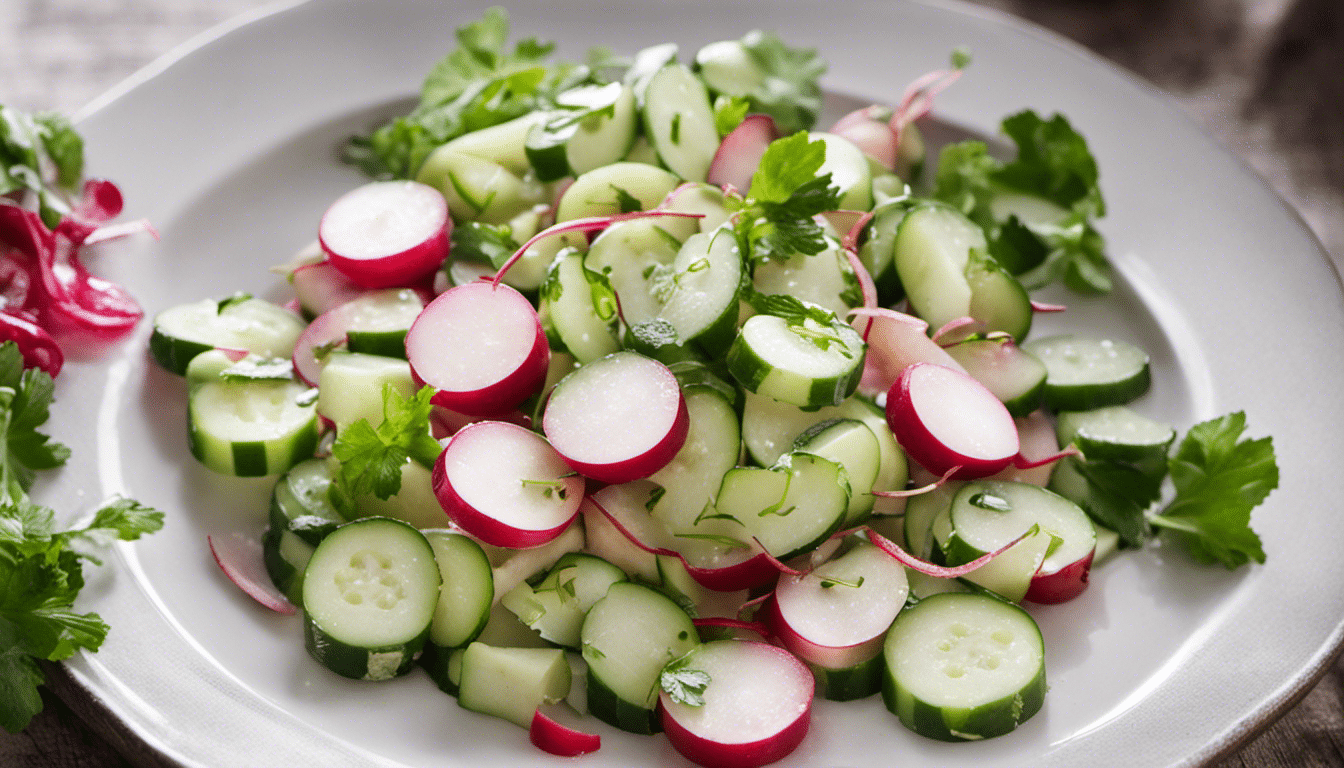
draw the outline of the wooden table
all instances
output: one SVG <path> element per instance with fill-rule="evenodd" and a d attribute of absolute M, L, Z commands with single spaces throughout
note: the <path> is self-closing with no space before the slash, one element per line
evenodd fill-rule
<path fill-rule="evenodd" d="M 1168 92 L 1212 137 L 1246 161 L 1297 210 L 1322 241 L 1337 265 L 1344 263 L 1344 1 L 1329 0 L 979 0 L 983 4 L 1017 14 L 1074 39 Z M 147 62 L 225 18 L 265 5 L 258 0 L 0 0 L 0 102 L 23 109 L 73 111 Z M 46 709 L 22 735 L 0 734 L 0 765 L 9 768 L 103 768 L 143 763 L 144 757 L 110 731 L 90 703 L 66 689 L 70 704 L 45 691 Z M 1313 690 L 1260 736 L 1216 764 L 1222 768 L 1273 768 L 1291 766 L 1344 766 L 1344 666 L 1337 662 Z"/>

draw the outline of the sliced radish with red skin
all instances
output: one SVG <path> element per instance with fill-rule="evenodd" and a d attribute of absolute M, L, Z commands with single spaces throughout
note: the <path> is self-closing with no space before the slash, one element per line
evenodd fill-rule
<path fill-rule="evenodd" d="M 332 265 L 358 285 L 369 288 L 404 286 L 431 275 L 447 257 L 452 224 L 445 199 L 433 187 L 414 181 L 385 181 L 366 184 L 343 195 L 328 208 L 319 225 L 319 240 Z"/>
<path fill-rule="evenodd" d="M 447 409 L 436 405 L 431 408 L 430 417 L 431 433 L 435 439 L 440 439 L 454 435 L 459 431 L 469 425 L 487 419 L 477 416 L 471 416 Z M 530 429 L 532 425 L 532 418 L 521 411 L 517 410 L 494 417 L 492 420 L 507 422 Z"/>
<path fill-rule="evenodd" d="M 323 262 L 302 265 L 293 271 L 290 280 L 300 306 L 311 315 L 318 316 L 363 295 L 368 290 L 356 284 L 329 262 Z"/>
<path fill-rule="evenodd" d="M 298 609 L 276 587 L 265 570 L 261 543 L 238 533 L 234 533 L 221 537 L 207 536 L 207 542 L 216 563 L 229 580 L 255 601 L 274 612 L 284 615 L 294 615 Z"/>
<path fill-rule="evenodd" d="M 434 404 L 468 415 L 493 416 L 507 412 L 542 388 L 551 356 L 542 324 L 529 300 L 509 286 L 480 282 L 457 286 L 440 295 L 425 308 L 406 335 L 407 357 L 417 382 L 435 387 Z"/>
<path fill-rule="evenodd" d="M 467 426 L 455 434 L 438 457 L 432 473 L 433 489 L 442 507 L 456 526 L 489 545 L 520 549 L 540 546 L 558 537 L 573 522 L 584 495 L 584 478 L 574 475 L 557 452 L 540 436 L 525 428 L 504 422 L 484 421 Z"/>
<path fill-rule="evenodd" d="M 1043 411 L 1037 410 L 1025 417 L 1020 417 L 1015 419 L 1019 434 L 1020 456 L 1030 462 L 1040 461 L 1059 454 L 1060 449 L 1054 425 L 1049 417 Z M 1048 486 L 1053 469 L 1053 462 L 1023 469 L 1012 464 L 992 477 L 992 479 L 1023 482 L 1043 487 Z"/>
<path fill-rule="evenodd" d="M 965 369 L 927 336 L 928 323 L 911 315 L 879 307 L 851 309 L 851 325 L 864 335 L 867 346 L 864 371 L 859 386 L 859 392 L 872 396 L 886 393 L 906 367 L 917 362 L 932 363 L 960 371 Z"/>
<path fill-rule="evenodd" d="M 707 589 L 718 592 L 731 592 L 763 586 L 774 580 L 778 572 L 767 554 L 756 545 L 750 550 L 733 550 L 728 554 L 714 557 L 712 562 L 699 558 L 690 559 L 673 547 L 676 539 L 659 521 L 649 516 L 642 506 L 632 506 L 621 492 L 621 486 L 609 486 L 593 494 L 589 501 L 594 512 L 601 515 L 610 526 L 645 553 L 679 558 L 694 581 Z"/>
<path fill-rule="evenodd" d="M 959 479 L 972 479 L 995 474 L 1012 463 L 1020 448 L 1016 425 L 1003 404 L 981 384 L 965 373 L 930 363 L 916 363 L 905 368 L 888 392 L 886 407 L 888 425 L 908 456 L 930 471 L 941 474 L 955 467 L 961 467 L 952 477 Z"/>
<path fill-rule="evenodd" d="M 1081 594 L 1088 584 L 1091 566 L 1095 552 L 1088 553 L 1084 558 L 1074 561 L 1055 571 L 1048 573 L 1037 573 L 1031 580 L 1025 599 L 1040 604 L 1056 604 L 1066 602 Z"/>
<path fill-rule="evenodd" d="M 779 132 L 772 117 L 761 114 L 750 114 L 723 139 L 710 165 L 706 179 L 708 183 L 721 186 L 730 185 L 744 195 L 748 192 L 752 178 L 768 145 L 779 137 Z"/>
<path fill-rule="evenodd" d="M 664 364 L 632 352 L 617 352 L 585 365 L 562 379 L 552 390 L 543 419 L 543 431 L 554 447 L 576 471 L 600 481 L 616 484 L 644 478 L 664 467 L 681 448 L 689 431 L 689 413 L 676 377 Z"/>
<path fill-rule="evenodd" d="M 771 599 L 765 604 L 765 619 L 785 647 L 806 661 L 828 669 L 847 669 L 875 657 L 880 651 L 887 630 L 906 602 L 908 586 L 903 566 L 874 546 L 864 543 L 801 577 L 781 577 Z"/>
<path fill-rule="evenodd" d="M 704 689 L 702 706 L 693 706 L 673 700 L 666 691 L 660 691 L 661 722 L 670 743 L 681 755 L 707 768 L 752 768 L 777 761 L 793 753 L 808 733 L 815 685 L 812 674 L 806 665 L 784 649 L 764 643 L 744 640 L 723 640 L 702 644 L 685 657 L 684 669 L 706 672 L 711 680 Z"/>
<path fill-rule="evenodd" d="M 587 733 L 570 727 L 559 722 L 538 707 L 533 717 L 529 731 L 530 741 L 538 748 L 548 753 L 563 757 L 573 757 L 597 751 L 601 746 L 601 737 L 597 734 Z"/>
<path fill-rule="evenodd" d="M 833 125 L 829 132 L 843 137 L 851 141 L 865 153 L 880 163 L 888 170 L 895 170 L 898 153 L 898 136 L 889 124 L 891 109 L 873 105 L 846 114 Z"/>

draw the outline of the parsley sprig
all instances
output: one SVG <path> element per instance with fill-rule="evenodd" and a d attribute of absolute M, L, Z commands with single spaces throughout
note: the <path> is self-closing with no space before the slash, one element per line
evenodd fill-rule
<path fill-rule="evenodd" d="M 0 428 L 3 432 L 0 467 L 0 726 L 13 733 L 22 730 L 43 707 L 38 688 L 46 679 L 38 660 L 61 661 L 81 650 L 97 651 L 108 633 L 108 627 L 96 613 L 77 613 L 72 606 L 84 583 L 82 563 L 100 564 L 98 558 L 77 548 L 86 544 L 100 544 L 110 539 L 133 540 L 162 527 L 163 514 L 129 499 L 115 499 L 97 508 L 88 524 L 58 531 L 53 510 L 33 503 L 27 494 L 38 470 L 56 468 L 67 460 L 70 450 L 37 430 L 47 421 L 54 387 L 50 376 L 38 369 L 23 369 L 21 353 L 12 341 L 0 345 Z"/>
<path fill-rule="evenodd" d="M 36 198 L 38 211 L 44 223 L 53 230 L 63 217 L 71 211 L 71 201 L 77 195 L 83 172 L 83 140 L 65 116 L 54 113 L 29 114 L 0 104 L 0 195 L 31 192 Z"/>
<path fill-rule="evenodd" d="M 713 680 L 707 672 L 689 667 L 695 654 L 691 652 L 667 664 L 660 674 L 658 685 L 673 701 L 694 707 L 705 705 L 704 693 Z"/>
<path fill-rule="evenodd" d="M 773 142 L 768 146 L 752 179 L 748 196 L 739 203 L 736 229 L 750 259 L 756 263 L 771 259 L 787 259 L 797 253 L 812 255 L 822 252 L 828 245 L 821 226 L 812 218 L 820 213 L 837 209 L 841 190 L 832 184 L 831 173 L 817 175 L 825 160 L 825 142 L 811 139 L 804 133 L 797 133 Z"/>
<path fill-rule="evenodd" d="M 342 512 L 353 512 L 360 497 L 372 495 L 386 501 L 400 491 L 403 468 L 412 459 L 431 468 L 442 447 L 430 434 L 428 425 L 433 391 L 432 387 L 423 387 L 411 398 L 404 397 L 390 384 L 383 389 L 383 420 L 376 428 L 366 419 L 361 419 L 342 430 L 332 448 L 332 454 L 339 462 L 329 493 L 332 503 Z"/>

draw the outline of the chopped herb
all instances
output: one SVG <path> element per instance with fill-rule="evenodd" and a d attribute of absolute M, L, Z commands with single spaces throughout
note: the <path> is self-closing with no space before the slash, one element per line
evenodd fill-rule
<path fill-rule="evenodd" d="M 693 652 L 671 662 L 665 666 L 659 677 L 659 686 L 673 701 L 693 707 L 703 706 L 705 702 L 703 695 L 712 681 L 710 675 L 702 670 L 693 669 L 689 667 Z"/>

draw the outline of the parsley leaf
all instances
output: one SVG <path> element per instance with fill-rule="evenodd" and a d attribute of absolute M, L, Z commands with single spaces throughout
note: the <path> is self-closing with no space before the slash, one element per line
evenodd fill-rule
<path fill-rule="evenodd" d="M 994 172 L 994 180 L 1009 188 L 1037 194 L 1066 209 L 1078 211 L 1096 217 L 1105 216 L 1105 207 L 1098 184 L 1097 166 L 1084 138 L 1075 131 L 1063 115 L 1055 114 L 1049 121 L 1041 119 L 1034 111 L 1026 110 L 1003 119 L 1002 129 L 1017 146 L 1017 158 Z"/>
<path fill-rule="evenodd" d="M 97 560 L 70 547 L 77 540 L 113 537 L 128 541 L 161 528 L 164 515 L 131 500 L 115 499 L 97 510 L 91 522 L 82 528 L 57 531 L 52 510 L 31 503 L 26 496 L 0 504 L 0 650 L 0 726 L 13 733 L 22 730 L 43 705 L 36 688 L 45 680 L 37 659 L 56 661 L 68 658 L 81 649 L 96 651 L 105 638 L 109 628 L 95 613 L 77 614 L 72 605 L 84 582 L 81 562 Z"/>
<path fill-rule="evenodd" d="M 764 75 L 762 82 L 746 95 L 750 103 L 751 111 L 771 115 L 782 133 L 793 133 L 811 128 L 822 108 L 822 94 L 818 79 L 827 71 L 827 64 L 813 49 L 795 48 L 786 45 L 772 33 L 755 30 L 741 38 L 742 46 L 761 69 Z"/>
<path fill-rule="evenodd" d="M 712 681 L 710 675 L 705 671 L 688 668 L 694 653 L 692 652 L 673 661 L 664 667 L 659 677 L 659 687 L 675 701 L 693 707 L 703 706 L 705 702 L 703 694 Z"/>
<path fill-rule="evenodd" d="M 48 374 L 37 368 L 24 369 L 22 355 L 13 341 L 0 344 L 0 431 L 5 436 L 0 448 L 0 499 L 15 501 L 21 498 L 31 486 L 37 470 L 54 468 L 64 464 L 70 454 L 69 448 L 62 444 L 51 441 L 50 437 L 36 430 L 47 421 L 54 390 L 53 380 Z"/>
<path fill-rule="evenodd" d="M 453 226 L 451 236 L 451 251 L 453 260 L 462 260 L 489 264 L 497 270 L 522 246 L 513 238 L 511 228 L 506 224 L 497 225 L 479 222 L 464 222 Z"/>
<path fill-rule="evenodd" d="M 797 133 L 773 142 L 768 146 L 752 179 L 748 197 L 742 203 L 737 225 L 739 236 L 746 244 L 751 259 L 756 262 L 772 258 L 785 259 L 797 253 L 812 255 L 822 252 L 828 246 L 822 227 L 812 218 L 817 214 L 835 209 L 839 204 L 840 190 L 831 184 L 831 174 L 817 175 L 825 160 L 825 142 L 811 139 L 804 133 Z"/>
<path fill-rule="evenodd" d="M 721 95 L 714 100 L 713 111 L 716 129 L 720 137 L 725 137 L 744 121 L 750 109 L 750 102 L 742 97 L 732 97 Z"/>
<path fill-rule="evenodd" d="M 506 12 L 498 7 L 487 10 L 482 18 L 457 29 L 458 48 L 436 63 L 422 85 L 420 103 L 409 115 L 395 119 L 366 136 L 354 136 L 344 150 L 344 159 L 374 178 L 413 178 L 426 157 L 437 147 L 465 133 L 496 125 L 550 105 L 557 93 L 589 80 L 589 68 L 567 63 L 545 64 L 554 46 L 531 38 L 520 41 L 510 51 L 506 46 L 510 26 Z"/>
<path fill-rule="evenodd" d="M 441 448 L 430 434 L 428 422 L 433 392 L 432 387 L 423 387 L 410 399 L 405 398 L 390 384 L 383 389 L 383 420 L 376 428 L 366 419 L 360 419 L 344 429 L 333 444 L 332 454 L 340 462 L 338 470 L 334 472 L 330 495 L 333 504 L 342 511 L 351 511 L 359 497 L 371 494 L 385 501 L 400 491 L 402 471 L 408 460 L 415 460 L 427 467 L 432 466 Z"/>
<path fill-rule="evenodd" d="M 1176 489 L 1175 499 L 1158 515 L 1149 519 L 1154 526 L 1171 531 L 1187 545 L 1195 559 L 1205 563 L 1219 562 L 1231 570 L 1252 560 L 1263 564 L 1265 556 L 1259 537 L 1249 526 L 1251 510 L 1260 503 L 1278 486 L 1279 474 L 1271 438 L 1240 439 L 1246 425 L 1244 412 L 1236 412 L 1193 426 L 1168 462 L 1171 477 Z"/>

